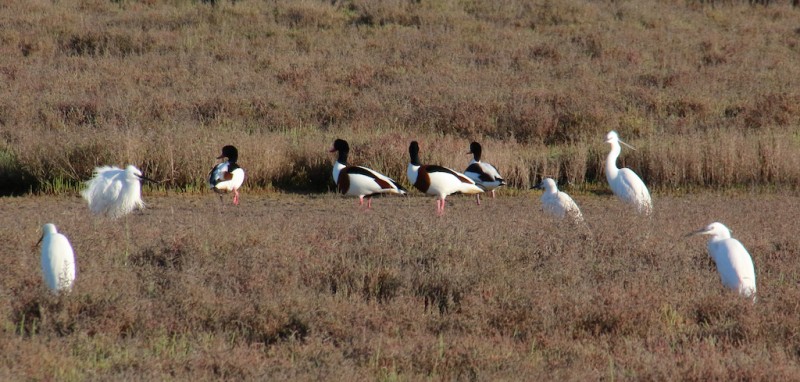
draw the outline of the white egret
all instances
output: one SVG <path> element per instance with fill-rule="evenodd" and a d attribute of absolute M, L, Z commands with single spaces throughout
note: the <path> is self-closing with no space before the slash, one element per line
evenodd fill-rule
<path fill-rule="evenodd" d="M 579 223 L 585 221 L 579 208 L 572 198 L 565 193 L 558 190 L 556 183 L 552 178 L 546 178 L 533 188 L 540 189 L 544 189 L 544 192 L 540 198 L 543 210 L 549 214 L 559 219 L 562 219 L 568 216 L 575 222 Z"/>
<path fill-rule="evenodd" d="M 220 200 L 222 203 L 222 194 L 232 191 L 234 195 L 233 200 L 234 205 L 239 205 L 239 189 L 243 183 L 245 176 L 244 169 L 238 166 L 237 162 L 238 158 L 238 152 L 237 148 L 231 145 L 227 145 L 222 148 L 222 154 L 216 159 L 228 159 L 216 165 L 209 174 L 209 184 L 212 190 L 220 195 Z"/>
<path fill-rule="evenodd" d="M 48 223 L 43 226 L 43 234 L 39 241 L 42 245 L 41 250 L 41 266 L 44 280 L 48 288 L 54 293 L 70 290 L 76 277 L 76 267 L 73 249 L 68 239 L 62 234 L 58 233 L 55 225 Z"/>
<path fill-rule="evenodd" d="M 349 144 L 344 140 L 336 138 L 329 152 L 338 152 L 338 158 L 333 167 L 333 177 L 339 192 L 346 195 L 355 196 L 359 196 L 359 205 L 363 205 L 363 201 L 366 196 L 367 200 L 367 209 L 371 208 L 371 204 L 372 196 L 379 194 L 388 193 L 403 195 L 408 191 L 392 179 L 371 169 L 360 166 L 348 166 L 347 161 L 349 150 Z"/>
<path fill-rule="evenodd" d="M 466 154 L 473 154 L 473 158 L 470 162 L 464 173 L 468 177 L 474 181 L 478 185 L 491 192 L 492 198 L 495 198 L 495 189 L 506 184 L 496 168 L 489 163 L 481 161 L 482 149 L 481 145 L 477 142 L 470 143 L 470 151 Z M 480 194 L 476 194 L 476 200 L 478 205 L 480 205 Z"/>
<path fill-rule="evenodd" d="M 648 190 L 643 181 L 631 170 L 627 168 L 617 169 L 616 161 L 621 151 L 620 143 L 621 143 L 633 149 L 636 149 L 619 139 L 618 135 L 615 131 L 611 131 L 607 134 L 605 142 L 611 144 L 611 150 L 608 155 L 605 168 L 608 182 L 614 194 L 622 201 L 627 204 L 634 206 L 638 212 L 647 215 L 652 214 L 652 201 Z"/>
<path fill-rule="evenodd" d="M 141 180 L 153 181 L 143 176 L 141 171 L 133 165 L 128 165 L 125 170 L 112 166 L 105 166 L 96 168 L 92 179 L 87 182 L 87 186 L 81 193 L 83 198 L 87 200 L 90 209 L 93 213 L 105 215 L 112 218 L 118 218 L 125 215 L 138 208 L 142 209 L 145 205 L 141 198 Z"/>
<path fill-rule="evenodd" d="M 409 145 L 410 162 L 407 169 L 407 175 L 409 182 L 420 191 L 428 195 L 435 196 L 437 205 L 437 215 L 444 215 L 445 201 L 446 196 L 458 192 L 466 194 L 477 194 L 486 191 L 465 175 L 445 167 L 434 165 L 421 165 L 419 158 L 419 147 L 418 142 L 414 141 Z"/>
<path fill-rule="evenodd" d="M 709 253 L 715 263 L 723 285 L 743 296 L 755 298 L 756 288 L 756 280 L 753 261 L 745 247 L 737 240 L 731 237 L 731 232 L 723 223 L 715 222 L 688 235 L 709 235 L 710 238 L 707 245 Z"/>

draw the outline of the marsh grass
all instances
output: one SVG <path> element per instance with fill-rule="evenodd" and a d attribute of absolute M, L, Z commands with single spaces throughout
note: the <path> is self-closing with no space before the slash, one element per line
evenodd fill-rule
<path fill-rule="evenodd" d="M 680 187 L 741 187 L 755 184 L 793 187 L 797 184 L 800 66 L 798 59 L 800 13 L 786 1 L 754 6 L 743 2 L 667 2 L 604 3 L 561 1 L 472 3 L 277 1 L 154 2 L 140 1 L 65 0 L 9 3 L 1 7 L 0 56 L 0 149 L 7 154 L 4 193 L 70 191 L 55 184 L 83 182 L 97 164 L 134 164 L 178 190 L 199 188 L 221 145 L 239 145 L 249 188 L 308 193 L 328 190 L 330 180 L 322 175 L 330 160 L 323 151 L 335 137 L 346 138 L 365 150 L 359 159 L 401 180 L 407 160 L 406 146 L 413 138 L 426 144 L 429 161 L 459 169 L 467 164 L 462 154 L 473 139 L 486 145 L 485 158 L 498 165 L 512 187 L 527 188 L 541 172 L 586 189 L 602 181 L 603 135 L 612 128 L 641 150 L 623 153 L 622 161 L 637 170 L 656 190 Z"/>
<path fill-rule="evenodd" d="M 601 375 L 621 379 L 789 379 L 798 372 L 798 265 L 793 256 L 800 247 L 793 220 L 799 209 L 797 195 L 784 193 L 723 193 L 656 197 L 653 219 L 637 218 L 609 196 L 576 196 L 592 233 L 557 224 L 540 211 L 536 192 L 485 200 L 479 209 L 469 197 L 450 197 L 446 216 L 437 219 L 432 198 L 418 196 L 377 198 L 372 211 L 358 210 L 354 199 L 335 196 L 249 195 L 241 206 L 219 209 L 215 196 L 148 197 L 145 213 L 129 215 L 129 243 L 118 222 L 91 217 L 79 197 L 2 198 L 2 226 L 15 228 L 0 231 L 6 275 L 0 282 L 1 374 L 13 379 L 209 379 L 492 379 L 519 379 L 532 374 L 544 379 L 594 379 Z M 713 220 L 725 222 L 754 256 L 760 297 L 755 305 L 724 290 L 701 237 L 683 239 L 684 234 Z M 72 293 L 53 297 L 42 285 L 35 232 L 45 222 L 54 222 L 70 239 L 77 255 L 78 277 Z"/>

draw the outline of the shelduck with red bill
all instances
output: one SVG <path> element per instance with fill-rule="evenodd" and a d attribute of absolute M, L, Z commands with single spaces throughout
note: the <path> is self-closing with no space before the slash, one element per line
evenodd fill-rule
<path fill-rule="evenodd" d="M 347 141 L 337 138 L 329 152 L 338 152 L 338 158 L 333 165 L 333 178 L 337 187 L 337 191 L 345 195 L 356 196 L 359 198 L 359 205 L 363 205 L 364 198 L 367 197 L 367 208 L 370 209 L 372 197 L 379 194 L 391 194 L 406 195 L 408 191 L 392 179 L 378 172 L 363 166 L 348 166 L 347 163 L 349 152 L 349 145 Z"/>
<path fill-rule="evenodd" d="M 421 165 L 419 158 L 419 146 L 418 142 L 414 141 L 409 145 L 410 162 L 407 169 L 407 176 L 410 183 L 421 192 L 435 197 L 437 205 L 437 215 L 443 215 L 445 207 L 445 199 L 448 195 L 459 192 L 465 194 L 479 194 L 486 190 L 478 185 L 471 179 L 465 175 L 449 168 L 436 165 Z"/>

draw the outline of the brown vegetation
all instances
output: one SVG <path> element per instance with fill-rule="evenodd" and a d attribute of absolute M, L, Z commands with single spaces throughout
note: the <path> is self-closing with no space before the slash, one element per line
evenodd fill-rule
<path fill-rule="evenodd" d="M 0 164 L 6 192 L 55 189 L 52 185 L 86 180 L 95 165 L 135 163 L 173 188 L 192 189 L 201 185 L 219 147 L 230 142 L 241 147 L 241 164 L 247 169 L 250 188 L 314 191 L 326 190 L 331 181 L 322 175 L 330 160 L 322 150 L 336 137 L 343 137 L 380 157 L 358 156 L 355 160 L 380 166 L 389 175 L 403 180 L 407 143 L 415 138 L 441 157 L 441 163 L 458 168 L 466 163 L 462 154 L 471 139 L 485 142 L 487 159 L 498 165 L 515 187 L 527 187 L 540 172 L 580 185 L 603 180 L 600 162 L 607 148 L 600 141 L 613 128 L 641 151 L 623 154 L 624 163 L 637 169 L 653 189 L 687 186 L 796 185 L 800 180 L 797 130 L 800 123 L 800 12 L 784 1 L 754 6 L 746 2 L 660 1 L 629 2 L 525 1 L 461 2 L 371 1 L 173 1 L 39 0 L 11 2 L 0 6 Z"/>
<path fill-rule="evenodd" d="M 360 211 L 354 198 L 293 196 L 243 196 L 242 206 L 220 208 L 215 196 L 149 197 L 149 209 L 116 222 L 93 218 L 80 198 L 3 198 L 0 218 L 1 232 L 0 325 L 0 375 L 3 379 L 64 380 L 108 379 L 381 380 L 459 379 L 468 380 L 548 379 L 699 380 L 788 380 L 800 373 L 800 297 L 796 256 L 800 245 L 794 221 L 799 211 L 796 195 L 660 197 L 655 200 L 656 214 L 652 220 L 631 218 L 629 210 L 608 196 L 576 196 L 592 230 L 591 234 L 556 224 L 539 210 L 537 194 L 489 199 L 478 209 L 470 197 L 453 197 L 446 216 L 436 219 L 431 197 L 376 199 L 373 212 Z M 684 234 L 713 220 L 724 221 L 754 256 L 760 297 L 755 305 L 724 289 L 706 251 L 704 238 L 681 238 Z M 78 260 L 78 277 L 72 294 L 53 298 L 42 284 L 37 250 L 31 248 L 43 222 L 53 222 L 71 239 Z"/>

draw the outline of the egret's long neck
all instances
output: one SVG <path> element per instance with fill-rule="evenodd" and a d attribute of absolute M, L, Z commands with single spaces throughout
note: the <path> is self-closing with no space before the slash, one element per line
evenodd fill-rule
<path fill-rule="evenodd" d="M 616 165 L 616 161 L 621 151 L 620 146 L 618 142 L 611 142 L 611 149 L 607 157 L 606 164 L 606 173 L 608 178 L 616 178 L 618 174 L 619 170 Z"/>
<path fill-rule="evenodd" d="M 338 185 L 338 179 L 340 171 L 346 167 L 346 165 L 338 161 L 334 163 L 333 168 L 333 176 L 334 180 Z"/>
<path fill-rule="evenodd" d="M 557 195 L 558 193 L 558 192 L 557 188 L 553 187 L 547 187 L 545 190 L 545 194 L 552 195 Z"/>

